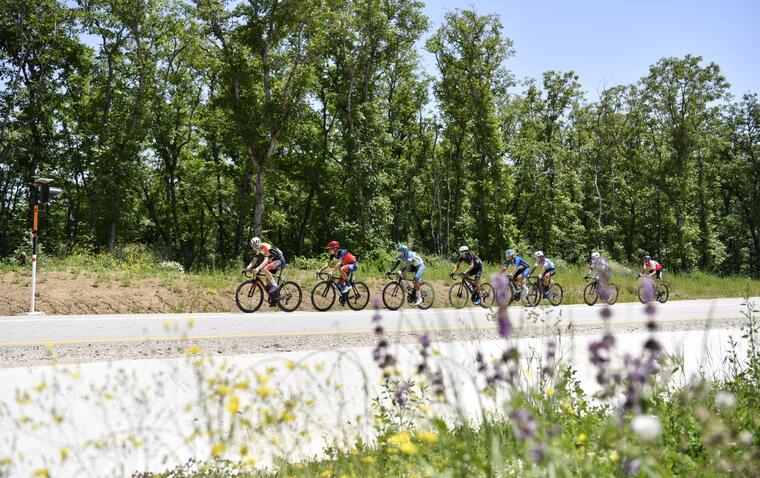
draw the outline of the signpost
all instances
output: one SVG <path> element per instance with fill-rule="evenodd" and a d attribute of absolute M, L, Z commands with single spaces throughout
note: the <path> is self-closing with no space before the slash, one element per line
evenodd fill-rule
<path fill-rule="evenodd" d="M 39 205 L 49 205 L 51 200 L 62 193 L 62 189 L 50 185 L 52 180 L 44 178 L 37 178 L 34 183 L 32 193 L 33 215 L 33 241 L 31 299 L 30 311 L 25 315 L 42 315 L 43 313 L 35 311 L 36 279 L 37 257 L 38 227 L 38 221 Z"/>

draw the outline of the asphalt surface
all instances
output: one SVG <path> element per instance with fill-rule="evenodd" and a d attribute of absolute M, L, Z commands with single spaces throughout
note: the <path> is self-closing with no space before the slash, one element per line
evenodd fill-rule
<path fill-rule="evenodd" d="M 406 309 L 400 311 L 374 310 L 355 311 L 347 310 L 335 310 L 327 312 L 262 312 L 250 314 L 225 313 L 175 314 L 150 314 L 0 317 L 0 347 L 17 347 L 41 345 L 75 345 L 190 340 L 221 340 L 276 337 L 331 336 L 365 334 L 372 334 L 378 324 L 373 318 L 378 312 L 386 333 L 419 333 L 494 330 L 494 310 L 478 308 L 460 309 L 431 309 L 426 311 Z M 744 298 L 676 301 L 655 305 L 655 317 L 661 328 L 667 329 L 669 323 L 698 322 L 703 326 L 706 321 L 711 321 L 716 326 L 742 318 Z M 563 327 L 570 324 L 574 327 L 601 326 L 606 323 L 601 317 L 602 306 L 570 305 L 535 309 L 509 308 L 511 320 L 527 328 L 546 328 L 548 322 Z M 609 322 L 610 326 L 617 327 L 646 324 L 651 318 L 644 312 L 644 305 L 639 303 L 621 303 L 611 307 L 613 315 Z"/>

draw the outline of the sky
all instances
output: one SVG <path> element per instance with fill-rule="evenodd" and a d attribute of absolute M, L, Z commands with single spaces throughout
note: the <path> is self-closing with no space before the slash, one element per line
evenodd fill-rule
<path fill-rule="evenodd" d="M 731 85 L 731 92 L 737 97 L 750 91 L 760 93 L 760 0 L 521 0 L 423 0 L 426 4 L 424 12 L 431 19 L 430 32 L 434 32 L 444 21 L 445 12 L 452 10 L 474 8 L 480 14 L 497 13 L 504 27 L 504 35 L 512 39 L 517 54 L 506 63 L 517 79 L 528 77 L 540 79 L 544 71 L 551 69 L 562 71 L 575 70 L 589 99 L 595 99 L 603 89 L 616 85 L 633 83 L 647 74 L 649 66 L 668 56 L 682 57 L 688 54 L 702 56 L 705 62 L 716 62 Z M 429 53 L 423 53 L 422 67 L 432 74 L 436 74 L 435 61 Z"/>

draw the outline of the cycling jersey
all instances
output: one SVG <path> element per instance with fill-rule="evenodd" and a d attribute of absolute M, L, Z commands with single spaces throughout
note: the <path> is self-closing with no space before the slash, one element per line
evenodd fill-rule
<path fill-rule="evenodd" d="M 514 257 L 510 260 L 506 260 L 504 264 L 506 268 L 507 267 L 511 266 L 509 265 L 514 265 L 519 269 L 523 269 L 530 268 L 529 263 L 520 257 L 518 256 L 512 256 Z"/>
<path fill-rule="evenodd" d="M 354 255 L 345 249 L 338 249 L 335 253 L 330 255 L 330 259 L 338 259 L 341 263 L 346 264 L 352 264 L 356 262 L 356 259 Z"/>
<path fill-rule="evenodd" d="M 605 259 L 600 257 L 591 261 L 591 265 L 590 266 L 592 270 L 604 270 L 609 268 L 609 266 L 606 260 Z"/>
<path fill-rule="evenodd" d="M 279 248 L 275 247 L 270 244 L 262 242 L 260 248 L 257 252 L 257 254 L 261 254 L 265 256 L 269 256 L 272 261 L 281 261 L 284 265 L 285 261 L 286 263 L 283 252 Z"/>
<path fill-rule="evenodd" d="M 536 262 L 535 267 L 537 268 L 540 266 L 544 266 L 544 270 L 547 271 L 554 270 L 555 268 L 555 264 L 549 259 L 545 257 L 544 257 L 542 262 Z"/>
<path fill-rule="evenodd" d="M 658 262 L 654 260 L 650 260 L 647 264 L 647 262 L 644 263 L 644 268 L 655 271 L 660 272 L 663 268 L 663 266 Z"/>
<path fill-rule="evenodd" d="M 409 265 L 416 266 L 423 265 L 424 263 L 423 259 L 417 254 L 410 250 L 405 253 L 400 253 L 397 259 L 397 264 L 401 262 Z"/>
<path fill-rule="evenodd" d="M 481 264 L 481 261 L 478 256 L 475 255 L 470 252 L 468 252 L 463 256 L 459 256 L 457 260 L 458 264 L 460 262 L 466 262 L 471 265 L 474 264 Z"/>

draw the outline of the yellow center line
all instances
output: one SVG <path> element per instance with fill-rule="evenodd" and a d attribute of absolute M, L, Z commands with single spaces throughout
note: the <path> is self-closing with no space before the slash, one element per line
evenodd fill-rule
<path fill-rule="evenodd" d="M 246 333 L 201 335 L 163 336 L 150 336 L 115 338 L 65 339 L 20 341 L 12 342 L 0 342 L 0 347 L 36 346 L 41 345 L 72 345 L 147 342 L 206 340 L 281 337 L 281 338 L 296 337 L 334 335 L 364 335 L 372 333 L 372 329 L 358 329 L 293 332 Z M 400 332 L 409 333 L 454 332 L 464 331 L 496 330 L 496 321 L 492 320 L 488 325 L 474 326 L 442 327 L 406 327 L 386 328 L 386 333 L 396 333 Z M 646 323 L 650 318 L 646 318 L 618 321 L 612 320 L 607 324 L 597 318 L 592 320 L 578 321 L 570 321 L 572 325 L 581 326 L 594 325 L 615 327 L 620 326 L 642 324 Z M 712 319 L 701 317 L 678 317 L 669 319 L 660 318 L 657 322 L 701 320 L 706 321 Z M 515 330 L 545 328 L 555 326 L 542 323 L 529 323 L 518 326 Z M 741 317 L 728 317 L 714 320 L 724 320 L 741 319 Z M 562 320 L 555 325 L 568 326 L 568 321 Z"/>

